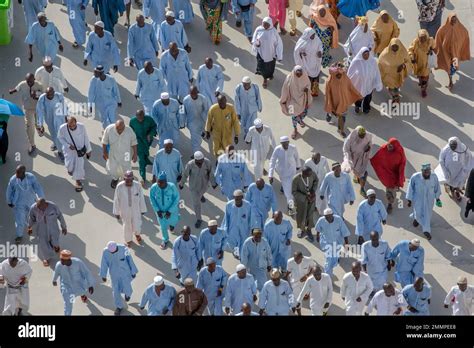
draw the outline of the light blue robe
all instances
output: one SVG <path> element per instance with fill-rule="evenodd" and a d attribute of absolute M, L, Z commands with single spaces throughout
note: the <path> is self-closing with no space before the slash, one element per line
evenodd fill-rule
<path fill-rule="evenodd" d="M 209 101 L 203 94 L 199 93 L 196 99 L 192 99 L 191 95 L 186 96 L 183 101 L 182 111 L 184 112 L 186 126 L 189 130 L 191 138 L 191 147 L 193 153 L 199 150 L 202 142 L 202 134 L 204 131 L 205 124 L 207 120 L 207 116 L 210 105 Z"/>
<path fill-rule="evenodd" d="M 185 241 L 181 236 L 177 237 L 174 243 L 172 251 L 171 264 L 171 268 L 174 270 L 178 270 L 180 274 L 179 282 L 184 283 L 185 278 L 192 278 L 195 284 L 197 280 L 197 267 L 199 262 L 198 245 L 198 239 L 194 235 L 190 235 L 189 241 Z"/>
<path fill-rule="evenodd" d="M 103 66 L 105 72 L 109 72 L 110 68 L 115 65 L 119 66 L 121 61 L 120 52 L 114 38 L 110 32 L 104 31 L 104 35 L 101 39 L 96 33 L 92 31 L 88 36 L 86 46 L 84 53 L 84 59 L 88 60 L 93 68 L 97 67 L 99 65 Z"/>
<path fill-rule="evenodd" d="M 254 304 L 253 296 L 257 294 L 257 289 L 255 284 L 255 280 L 253 276 L 247 272 L 246 277 L 241 280 L 236 273 L 232 274 L 229 278 L 227 284 L 225 294 L 224 306 L 227 308 L 231 308 L 233 314 L 241 313 L 241 308 L 244 303 Z"/>
<path fill-rule="evenodd" d="M 211 273 L 207 267 L 203 267 L 199 272 L 196 287 L 203 290 L 207 298 L 208 302 L 207 308 L 210 315 L 223 315 L 222 305 L 225 292 L 225 287 L 227 283 L 228 277 L 227 273 L 223 269 L 220 265 L 217 265 L 215 271 Z M 218 290 L 222 288 L 222 292 L 220 296 L 218 296 Z"/>
<path fill-rule="evenodd" d="M 193 73 L 188 54 L 184 49 L 180 49 L 176 59 L 170 54 L 168 49 L 161 55 L 160 68 L 163 73 L 168 85 L 168 89 L 171 97 L 181 101 L 189 93 L 190 81 L 193 77 Z"/>
<path fill-rule="evenodd" d="M 149 316 L 159 316 L 163 315 L 163 312 L 166 308 L 168 311 L 167 315 L 171 313 L 175 302 L 176 294 L 176 290 L 172 286 L 165 284 L 164 289 L 160 291 L 160 296 L 157 295 L 155 289 L 155 285 L 151 283 L 146 289 L 142 297 L 139 307 L 144 308 L 148 303 L 147 312 Z"/>
<path fill-rule="evenodd" d="M 431 297 L 431 288 L 424 282 L 422 291 L 418 292 L 412 284 L 405 286 L 402 291 L 403 296 L 408 305 L 415 308 L 419 312 L 413 313 L 408 310 L 403 314 L 408 315 L 406 316 L 430 315 L 429 309 L 429 305 L 428 301 Z"/>
<path fill-rule="evenodd" d="M 160 28 L 161 23 L 165 20 L 166 7 L 168 6 L 168 0 L 143 0 L 143 16 L 151 18 L 153 27 L 155 31 L 156 37 L 159 38 Z"/>
<path fill-rule="evenodd" d="M 169 44 L 174 41 L 180 49 L 184 49 L 188 44 L 188 39 L 182 22 L 176 19 L 173 25 L 170 25 L 165 19 L 160 25 L 159 36 L 158 38 L 162 51 L 165 51 L 169 49 Z"/>
<path fill-rule="evenodd" d="M 234 105 L 236 110 L 236 114 L 240 116 L 240 121 L 241 127 L 244 131 L 245 136 L 248 132 L 250 127 L 254 125 L 253 123 L 257 117 L 257 113 L 262 111 L 262 106 L 263 106 L 258 86 L 252 83 L 250 89 L 246 91 L 242 83 L 237 85 L 235 90 Z"/>
<path fill-rule="evenodd" d="M 42 127 L 45 122 L 48 127 L 51 137 L 51 139 L 59 152 L 61 152 L 62 148 L 62 144 L 58 138 L 58 133 L 60 126 L 66 122 L 65 118 L 68 114 L 67 110 L 67 106 L 65 102 L 64 97 L 61 93 L 55 92 L 54 98 L 50 100 L 46 97 L 46 93 L 43 93 L 40 97 L 36 106 L 37 125 Z"/>
<path fill-rule="evenodd" d="M 224 76 L 222 72 L 222 68 L 217 64 L 213 64 L 213 67 L 209 70 L 205 64 L 204 64 L 199 67 L 196 82 L 196 84 L 200 93 L 206 96 L 209 100 L 211 105 L 217 103 L 217 98 L 215 95 L 216 92 L 223 92 L 224 84 Z"/>
<path fill-rule="evenodd" d="M 218 163 L 216 167 L 215 174 L 216 183 L 220 186 L 222 194 L 226 196 L 228 200 L 233 199 L 233 192 L 238 189 L 243 190 L 251 184 L 253 180 L 252 176 L 248 169 L 245 159 L 237 154 L 235 154 L 233 159 L 229 159 L 226 153 L 218 157 Z"/>
<path fill-rule="evenodd" d="M 246 6 L 250 4 L 256 4 L 256 0 L 231 0 L 232 7 L 232 11 L 234 14 L 240 11 L 239 15 L 236 15 L 236 20 L 241 20 L 243 23 L 245 37 L 252 38 L 253 34 L 253 24 L 254 18 L 255 8 L 251 8 L 246 12 L 242 12 L 238 5 Z"/>
<path fill-rule="evenodd" d="M 266 239 L 271 247 L 272 255 L 272 268 L 280 268 L 284 271 L 286 271 L 291 249 L 291 245 L 286 245 L 287 240 L 291 240 L 293 229 L 290 220 L 283 219 L 281 223 L 278 226 L 272 218 L 265 225 L 263 231 L 263 235 Z"/>
<path fill-rule="evenodd" d="M 107 273 L 111 274 L 110 275 L 113 295 L 116 308 L 123 308 L 123 304 L 121 296 L 122 292 L 126 297 L 131 297 L 133 291 L 131 284 L 133 279 L 138 272 L 138 270 L 133 261 L 132 257 L 128 248 L 123 245 L 119 244 L 117 246 L 118 250 L 114 253 L 112 253 L 106 248 L 103 250 L 99 275 L 102 278 L 107 278 Z"/>
<path fill-rule="evenodd" d="M 224 257 L 222 253 L 222 258 L 218 259 L 218 253 L 224 251 L 226 240 L 226 234 L 224 229 L 218 228 L 215 234 L 213 235 L 210 233 L 209 228 L 204 228 L 200 233 L 198 241 L 199 249 L 198 253 L 200 258 L 205 262 L 210 256 L 215 260 L 217 265 L 222 265 Z"/>
<path fill-rule="evenodd" d="M 48 21 L 45 27 L 42 27 L 39 22 L 36 22 L 31 26 L 25 39 L 26 44 L 35 46 L 40 54 L 42 59 L 48 56 L 54 61 L 55 61 L 58 50 L 59 43 L 58 43 L 61 39 L 59 32 L 57 28 L 53 22 Z"/>
<path fill-rule="evenodd" d="M 320 217 L 315 225 L 316 231 L 320 233 L 320 246 L 325 255 L 325 268 L 324 272 L 328 274 L 332 277 L 333 273 L 333 268 L 337 266 L 339 259 L 340 252 L 342 251 L 344 243 L 344 238 L 350 236 L 350 232 L 341 217 L 337 215 L 333 215 L 335 220 L 331 223 L 329 223 L 324 216 Z"/>
<path fill-rule="evenodd" d="M 272 253 L 271 248 L 267 240 L 263 236 L 260 242 L 257 243 L 253 241 L 253 237 L 248 237 L 243 244 L 240 256 L 241 263 L 247 267 L 247 271 L 255 277 L 257 289 L 261 291 L 265 283 L 268 279 L 267 268 L 272 265 Z"/>
<path fill-rule="evenodd" d="M 32 173 L 26 172 L 23 180 L 18 179 L 14 174 L 10 179 L 6 191 L 6 203 L 14 205 L 13 209 L 14 211 L 16 237 L 23 237 L 24 232 L 28 224 L 28 219 L 30 208 L 34 204 L 36 199 L 44 197 L 44 192 L 42 187 L 36 178 Z M 6 214 L 2 212 L 2 220 L 6 218 Z"/>
<path fill-rule="evenodd" d="M 86 9 L 82 10 L 81 6 L 87 7 L 90 0 L 65 0 L 67 7 L 67 11 L 69 20 L 75 40 L 79 45 L 83 45 L 86 41 L 86 35 L 87 29 L 85 15 Z"/>
<path fill-rule="evenodd" d="M 179 111 L 180 106 L 177 100 L 170 98 L 170 101 L 168 105 L 164 105 L 161 99 L 158 99 L 153 105 L 152 113 L 151 115 L 157 125 L 157 128 L 159 136 L 159 140 L 160 148 L 164 147 L 164 141 L 167 139 L 172 139 L 173 141 L 174 147 L 178 147 L 179 143 L 180 135 L 180 129 L 183 123 L 182 117 Z"/>
<path fill-rule="evenodd" d="M 92 274 L 83 261 L 75 257 L 71 257 L 72 264 L 69 266 L 62 265 L 59 260 L 56 265 L 53 276 L 53 282 L 56 282 L 60 277 L 60 289 L 64 303 L 64 315 L 69 316 L 72 314 L 73 304 L 75 301 L 75 297 L 89 294 L 88 289 L 94 286 L 95 282 Z"/>
<path fill-rule="evenodd" d="M 270 184 L 265 184 L 262 190 L 258 189 L 257 185 L 255 183 L 251 183 L 246 193 L 245 198 L 250 203 L 252 208 L 251 217 L 251 228 L 259 228 L 263 230 L 265 223 L 268 218 L 268 215 L 271 208 L 274 213 L 277 209 L 277 203 L 273 188 Z"/>
<path fill-rule="evenodd" d="M 152 173 L 157 179 L 161 171 L 165 172 L 167 176 L 167 181 L 177 185 L 177 177 L 181 175 L 183 169 L 182 158 L 181 153 L 177 150 L 173 148 L 171 153 L 169 154 L 166 153 L 164 148 L 158 151 L 156 155 L 154 160 Z"/>
<path fill-rule="evenodd" d="M 100 117 L 103 130 L 109 125 L 116 122 L 116 111 L 119 103 L 121 103 L 121 99 L 117 81 L 110 75 L 106 73 L 106 78 L 102 81 L 100 78 L 92 77 L 90 81 L 88 95 L 88 103 L 95 106 L 95 111 Z"/>
<path fill-rule="evenodd" d="M 179 202 L 180 198 L 178 189 L 174 184 L 168 183 L 166 188 L 162 189 L 155 183 L 152 186 L 150 190 L 150 200 L 154 211 L 155 211 L 159 225 L 163 235 L 163 241 L 165 242 L 169 241 L 168 230 L 168 226 L 176 226 L 180 218 L 179 209 Z M 167 219 L 164 214 L 160 219 L 157 213 L 158 211 L 171 213 L 170 217 Z"/>
<path fill-rule="evenodd" d="M 429 179 L 424 179 L 421 172 L 419 172 L 414 174 L 410 179 L 406 195 L 406 199 L 412 201 L 413 213 L 409 216 L 416 220 L 421 226 L 423 232 L 431 232 L 431 219 L 435 200 L 440 198 L 441 194 L 441 191 L 437 175 L 432 172 Z"/>
<path fill-rule="evenodd" d="M 243 199 L 242 206 L 237 207 L 234 200 L 230 200 L 225 207 L 225 215 L 221 227 L 226 233 L 227 240 L 226 247 L 227 251 L 233 251 L 235 247 L 239 248 L 239 252 L 241 255 L 241 248 L 244 242 L 250 236 L 250 228 L 251 206 L 249 202 Z"/>
<path fill-rule="evenodd" d="M 47 5 L 47 0 L 25 0 L 22 2 L 24 11 L 27 28 L 29 30 L 36 21 L 37 23 L 37 14 L 41 12 L 45 12 L 45 8 Z"/>
<path fill-rule="evenodd" d="M 370 240 L 370 233 L 373 231 L 378 232 L 380 238 L 383 232 L 382 221 L 387 219 L 387 212 L 381 200 L 376 199 L 373 205 L 369 204 L 367 199 L 360 203 L 357 212 L 357 218 L 356 225 L 355 234 L 363 237 L 365 241 Z"/>
<path fill-rule="evenodd" d="M 142 69 L 146 60 L 156 63 L 156 54 L 159 50 L 156 34 L 151 24 L 147 23 L 142 27 L 139 27 L 137 23 L 134 23 L 129 29 L 128 33 L 127 52 L 128 58 L 132 58 L 138 70 Z"/>
<path fill-rule="evenodd" d="M 101 21 L 105 22 L 104 23 L 104 29 L 114 35 L 114 27 L 118 21 L 119 13 L 123 14 L 125 11 L 125 5 L 123 0 L 92 0 L 92 6 L 94 10 L 98 10 L 100 15 Z"/>
<path fill-rule="evenodd" d="M 183 23 L 187 24 L 191 23 L 194 17 L 194 14 L 192 6 L 190 0 L 171 0 L 173 10 L 177 19 L 178 19 Z"/>
<path fill-rule="evenodd" d="M 149 74 L 143 69 L 140 70 L 137 77 L 137 81 L 135 93 L 136 96 L 139 96 L 140 101 L 142 104 L 146 115 L 151 116 L 154 102 L 160 98 L 161 93 L 168 91 L 167 85 L 162 72 L 160 69 L 155 67 L 153 73 Z"/>
<path fill-rule="evenodd" d="M 391 259 L 391 250 L 387 242 L 379 239 L 379 244 L 376 248 L 372 246 L 372 242 L 370 240 L 362 243 L 362 254 L 361 263 L 367 267 L 367 273 L 371 279 L 375 290 L 381 290 L 383 287 L 383 285 L 387 280 L 388 273 L 387 266 L 388 261 Z"/>
<path fill-rule="evenodd" d="M 320 188 L 320 195 L 328 198 L 328 206 L 332 209 L 334 214 L 339 216 L 343 219 L 343 214 L 345 210 L 344 205 L 351 201 L 355 201 L 355 193 L 351 181 L 350 177 L 347 173 L 341 172 L 340 177 L 336 178 L 333 172 L 327 173 L 322 182 Z"/>
<path fill-rule="evenodd" d="M 259 309 L 264 309 L 267 315 L 274 316 L 285 316 L 289 315 L 290 309 L 295 306 L 294 303 L 294 298 L 293 291 L 290 286 L 288 282 L 284 280 L 280 280 L 280 284 L 276 287 L 270 279 L 264 285 L 260 293 L 258 305 Z"/>
<path fill-rule="evenodd" d="M 394 275 L 395 280 L 400 283 L 402 287 L 404 287 L 409 284 L 413 284 L 416 277 L 423 277 L 424 267 L 424 249 L 420 246 L 414 251 L 409 250 L 409 240 L 402 240 L 392 250 L 390 258 L 396 262 L 396 271 Z"/>

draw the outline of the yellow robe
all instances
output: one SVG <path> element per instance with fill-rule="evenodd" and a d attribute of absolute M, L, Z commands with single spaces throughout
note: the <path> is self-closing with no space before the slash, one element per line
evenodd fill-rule
<path fill-rule="evenodd" d="M 389 12 L 383 10 L 378 17 L 372 26 L 371 29 L 374 35 L 375 45 L 374 49 L 374 53 L 378 55 L 389 45 L 391 39 L 399 37 L 400 31 L 398 26 L 391 16 L 389 14 L 389 19 L 388 23 L 384 23 L 382 19 L 382 15 Z"/>
<path fill-rule="evenodd" d="M 209 110 L 205 130 L 211 133 L 213 141 L 213 152 L 216 157 L 224 152 L 226 147 L 231 144 L 233 140 L 233 136 L 239 136 L 240 132 L 240 124 L 233 105 L 227 104 L 226 109 L 221 109 L 218 104 L 214 104 Z"/>
<path fill-rule="evenodd" d="M 405 79 L 408 75 L 408 68 L 410 63 L 408 53 L 406 49 L 399 39 L 395 38 L 390 41 L 390 43 L 384 50 L 380 55 L 378 63 L 381 75 L 381 78 L 384 85 L 385 86 L 390 89 L 399 88 L 403 85 Z M 396 53 L 391 50 L 391 46 L 395 45 L 396 43 L 399 47 L 399 49 Z M 401 72 L 396 71 L 401 64 L 405 64 L 405 66 Z"/>
<path fill-rule="evenodd" d="M 435 47 L 435 42 L 433 38 L 431 38 L 426 30 L 420 30 L 417 38 L 413 41 L 408 50 L 409 56 L 411 61 L 415 61 L 415 63 L 412 63 L 413 70 L 413 74 L 418 77 L 428 77 L 430 73 L 430 70 L 428 66 L 428 55 L 429 51 Z M 423 35 L 426 35 L 427 41 L 422 44 L 418 38 Z"/>

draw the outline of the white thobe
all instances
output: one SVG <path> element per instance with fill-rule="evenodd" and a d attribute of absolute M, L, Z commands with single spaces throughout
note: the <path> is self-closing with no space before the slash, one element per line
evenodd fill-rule
<path fill-rule="evenodd" d="M 110 145 L 106 167 L 109 173 L 115 180 L 120 178 L 127 170 L 131 170 L 131 161 L 133 153 L 132 150 L 132 146 L 137 146 L 137 139 L 135 133 L 129 126 L 125 126 L 125 128 L 121 134 L 118 134 L 114 124 L 107 126 L 103 135 L 102 144 Z"/>
<path fill-rule="evenodd" d="M 119 215 L 122 221 L 125 242 L 127 243 L 132 241 L 133 234 L 140 235 L 140 233 L 142 222 L 142 214 L 146 213 L 147 209 L 142 189 L 140 185 L 137 181 L 133 181 L 132 186 L 126 186 L 125 181 L 123 181 L 117 185 L 114 196 L 113 209 L 113 215 Z"/>
<path fill-rule="evenodd" d="M 399 309 L 397 308 L 402 308 L 407 305 L 402 295 L 400 290 L 395 289 L 395 295 L 388 297 L 385 295 L 384 290 L 379 290 L 374 296 L 369 303 L 367 307 L 367 313 L 371 314 L 374 308 L 378 316 L 391 316 Z M 399 315 L 404 313 L 402 310 Z"/>
<path fill-rule="evenodd" d="M 468 285 L 467 289 L 463 292 L 460 290 L 458 285 L 452 287 L 448 293 L 445 299 L 444 304 L 451 304 L 454 316 L 463 315 L 468 316 L 472 315 L 472 304 L 474 296 L 474 286 Z"/>
<path fill-rule="evenodd" d="M 87 154 L 92 151 L 92 150 L 85 126 L 81 123 L 77 122 L 77 126 L 75 130 L 68 129 L 67 123 L 63 124 L 59 129 L 58 135 L 58 139 L 61 143 L 65 160 L 64 162 L 68 173 L 72 173 L 72 178 L 75 180 L 84 180 L 85 178 L 84 161 L 85 163 L 84 157 L 79 157 L 76 150 L 81 150 L 85 145 Z M 70 145 L 74 146 L 74 142 L 76 147 L 74 150 L 70 149 Z M 71 139 L 71 135 L 74 141 Z"/>
<path fill-rule="evenodd" d="M 320 162 L 317 164 L 310 158 L 305 161 L 304 165 L 310 167 L 315 174 L 318 178 L 320 183 L 321 183 L 325 176 L 330 170 L 327 158 L 323 156 L 320 157 Z M 327 201 L 326 197 L 321 201 L 319 186 L 316 193 L 316 200 L 315 204 L 319 214 L 322 215 L 324 211 L 327 207 Z"/>
<path fill-rule="evenodd" d="M 305 295 L 310 294 L 310 306 L 313 316 L 319 316 L 323 315 L 325 303 L 331 304 L 332 300 L 333 289 L 331 277 L 327 274 L 323 273 L 319 281 L 313 276 L 309 277 L 306 281 L 297 299 L 297 303 L 301 303 Z"/>
<path fill-rule="evenodd" d="M 294 295 L 297 299 L 305 283 L 300 281 L 301 278 L 310 273 L 310 270 L 315 268 L 316 264 L 314 260 L 309 257 L 303 256 L 302 260 L 299 265 L 295 261 L 293 257 L 288 260 L 287 267 L 288 272 L 290 272 L 289 277 L 290 284 L 293 290 Z"/>
<path fill-rule="evenodd" d="M 362 272 L 360 274 L 359 280 L 356 280 L 352 272 L 349 272 L 344 275 L 343 279 L 340 293 L 345 302 L 346 308 L 346 315 L 362 315 L 364 307 L 373 289 L 372 282 L 370 278 L 366 273 Z M 361 299 L 360 303 L 355 300 L 360 297 Z"/>
<path fill-rule="evenodd" d="M 300 158 L 296 146 L 290 143 L 287 151 L 283 149 L 282 145 L 277 146 L 274 150 L 270 160 L 269 178 L 273 178 L 275 170 L 279 174 L 280 180 L 288 203 L 293 200 L 292 189 L 292 181 L 297 172 L 297 170 L 300 166 Z"/>
<path fill-rule="evenodd" d="M 28 262 L 22 259 L 18 259 L 18 264 L 14 267 L 10 266 L 8 259 L 7 259 L 0 263 L 0 277 L 3 277 L 4 281 L 4 286 L 6 287 L 6 291 L 3 315 L 9 315 L 11 316 L 16 314 L 18 307 L 25 311 L 29 308 L 29 296 L 28 281 L 31 275 L 32 270 Z M 20 285 L 21 279 L 22 277 L 26 277 L 26 281 L 24 285 Z"/>
<path fill-rule="evenodd" d="M 263 125 L 263 130 L 259 133 L 254 125 L 250 128 L 245 139 L 246 142 L 251 142 L 251 148 L 252 154 L 251 158 L 253 158 L 252 164 L 254 167 L 255 180 L 263 176 L 263 172 L 265 161 L 267 157 L 270 147 L 275 148 L 276 146 L 275 140 L 272 131 L 270 127 L 266 125 Z"/>
<path fill-rule="evenodd" d="M 57 66 L 53 66 L 53 70 L 49 74 L 44 67 L 38 68 L 35 73 L 35 78 L 42 86 L 44 93 L 48 87 L 53 87 L 56 92 L 60 93 L 64 93 L 64 89 L 68 87 L 68 85 L 61 70 Z"/>

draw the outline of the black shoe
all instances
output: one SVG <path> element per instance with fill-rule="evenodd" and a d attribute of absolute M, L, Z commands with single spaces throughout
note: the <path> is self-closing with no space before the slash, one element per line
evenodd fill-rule
<path fill-rule="evenodd" d="M 120 180 L 112 180 L 111 183 L 111 188 L 115 189 L 119 181 Z"/>
<path fill-rule="evenodd" d="M 312 231 L 307 231 L 307 237 L 310 242 L 314 242 L 314 237 L 312 233 L 310 232 Z"/>
<path fill-rule="evenodd" d="M 130 297 L 125 295 L 125 302 L 128 302 L 130 299 Z"/>
<path fill-rule="evenodd" d="M 359 114 L 360 112 L 360 107 L 356 106 L 355 109 L 355 113 Z"/>
<path fill-rule="evenodd" d="M 364 114 L 368 114 L 371 110 L 370 108 L 368 109 L 364 109 L 363 112 Z"/>
<path fill-rule="evenodd" d="M 121 308 L 116 308 L 114 312 L 114 315 L 118 315 L 116 316 L 120 315 L 120 314 L 122 310 Z"/>
<path fill-rule="evenodd" d="M 242 25 L 242 21 L 241 20 L 237 20 L 236 23 L 236 27 L 239 27 L 239 29 Z"/>
<path fill-rule="evenodd" d="M 326 120 L 327 122 L 331 122 L 331 117 L 329 113 L 327 113 L 326 116 Z"/>
<path fill-rule="evenodd" d="M 199 228 L 201 226 L 202 220 L 197 220 L 195 224 L 195 228 Z"/>
<path fill-rule="evenodd" d="M 418 224 L 417 220 L 414 220 L 413 222 L 413 226 L 416 227 L 420 226 L 419 225 L 419 222 Z"/>
<path fill-rule="evenodd" d="M 281 187 L 280 190 L 280 191 L 283 195 L 284 192 L 283 187 Z"/>
<path fill-rule="evenodd" d="M 206 202 L 206 199 L 203 195 L 200 200 L 203 204 L 204 203 Z"/>
<path fill-rule="evenodd" d="M 470 211 L 466 209 L 465 213 L 464 214 L 465 218 L 468 218 L 469 212 Z"/>
<path fill-rule="evenodd" d="M 64 158 L 65 160 L 64 155 L 62 152 L 58 152 L 58 156 L 60 160 L 64 162 Z"/>
<path fill-rule="evenodd" d="M 297 234 L 298 239 L 299 238 L 303 238 L 305 234 L 306 233 L 301 230 L 299 230 Z"/>
<path fill-rule="evenodd" d="M 22 308 L 19 308 L 17 314 L 17 316 L 22 316 Z"/>

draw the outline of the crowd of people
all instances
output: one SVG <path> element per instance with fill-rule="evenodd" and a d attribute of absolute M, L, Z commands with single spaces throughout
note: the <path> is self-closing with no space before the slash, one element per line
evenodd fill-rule
<path fill-rule="evenodd" d="M 388 12 L 382 10 L 370 28 L 366 13 L 379 7 L 377 0 L 314 0 L 310 6 L 309 19 L 294 48 L 284 47 L 280 35 L 286 35 L 285 22 L 288 13 L 291 36 L 297 35 L 296 19 L 302 17 L 303 1 L 267 0 L 269 14 L 254 31 L 256 0 L 200 0 L 199 7 L 212 43 L 219 45 L 229 13 L 234 13 L 237 28 L 242 26 L 256 59 L 256 74 L 262 76 L 264 90 L 273 78 L 276 64 L 291 50 L 295 65 L 283 83 L 280 100 L 281 112 L 292 120 L 293 134 L 277 137 L 261 115 L 264 107 L 259 86 L 247 75 L 235 84 L 232 105 L 225 94 L 223 69 L 208 56 L 194 77 L 190 59 L 192 50 L 185 27 L 195 19 L 190 0 L 145 0 L 134 24 L 130 24 L 130 0 L 93 1 L 93 11 L 101 17 L 88 35 L 85 14 L 88 1 L 66 0 L 76 49 L 84 47 L 83 64 L 94 67 L 88 93 L 88 112 L 94 112 L 102 124 L 102 154 L 114 193 L 112 213 L 123 226 L 123 243 L 111 241 L 103 248 L 99 278 L 111 281 L 116 316 L 121 313 L 132 295 L 132 282 L 138 272 L 131 249 L 133 243 L 142 244 L 142 221 L 149 199 L 161 234 L 161 249 L 173 248 L 170 266 L 183 289 L 177 292 L 171 282 L 158 274 L 144 291 L 138 306 L 150 315 L 298 315 L 308 299 L 312 315 L 326 315 L 333 299 L 333 271 L 348 248 L 350 233 L 344 217 L 345 209 L 356 201 L 355 183 L 363 200 L 357 208 L 355 232 L 362 254 L 343 277 L 340 292 L 347 315 L 429 315 L 431 288 L 424 278 L 424 251 L 421 239 L 401 240 L 391 247 L 382 237 L 400 191 L 405 187 L 406 158 L 402 143 L 392 137 L 373 154 L 373 134 L 360 125 L 346 134 L 345 117 L 352 104 L 356 113 L 370 113 L 373 92 L 388 89 L 393 107 L 401 103 L 400 89 L 411 72 L 418 80 L 422 97 L 426 97 L 431 68 L 443 69 L 449 76 L 449 89 L 462 61 L 470 60 L 468 32 L 454 13 L 441 25 L 444 0 L 418 0 L 420 28 L 407 50 L 399 38 L 400 29 Z M 86 178 L 85 160 L 92 156 L 91 142 L 85 125 L 69 113 L 64 96 L 73 81 L 67 81 L 54 60 L 63 49 L 59 29 L 45 16 L 43 0 L 24 1 L 30 62 L 35 47 L 44 64 L 9 91 L 20 95 L 24 113 L 29 155 L 36 152 L 35 129 L 40 137 L 48 130 L 54 150 L 74 182 L 75 192 L 82 192 Z M 59 285 L 64 302 L 64 315 L 71 315 L 76 296 L 86 302 L 98 281 L 83 261 L 61 245 L 61 235 L 69 232 L 60 207 L 50 200 L 36 176 L 20 163 L 7 185 L 6 202 L 14 211 L 16 244 L 23 243 L 25 233 L 38 237 L 39 257 L 46 268 L 60 256 L 53 273 L 53 286 Z M 472 152 L 456 137 L 451 137 L 439 156 L 439 165 L 435 170 L 428 162 L 409 178 L 405 197 L 414 227 L 419 227 L 428 241 L 432 239 L 431 222 L 434 206 L 442 208 L 440 181 L 450 198 L 459 201 L 466 195 L 465 217 L 474 209 L 474 174 Z M 336 117 L 338 133 L 344 138 L 343 161 L 330 163 L 321 151 L 302 162 L 295 141 L 313 103 L 320 95 L 319 84 L 322 68 L 330 68 L 323 99 L 328 123 Z M 128 30 L 127 65 L 137 69 L 135 96 L 142 106 L 128 123 L 116 114 L 122 104 L 119 86 L 112 74 L 123 68 L 113 30 L 125 10 Z M 13 256 L 0 263 L 0 283 L 7 286 L 4 315 L 19 315 L 29 307 L 28 281 L 33 271 L 26 260 Z M 454 315 L 470 315 L 474 288 L 462 274 L 445 299 L 444 306 L 451 306 Z M 225 204 L 223 220 L 203 221 L 202 208 L 208 188 L 219 189 Z M 296 222 L 297 237 L 319 245 L 326 261 L 321 266 L 297 249 L 292 256 L 293 218 Z M 339 46 L 339 14 L 354 19 L 354 28 L 343 46 L 347 58 L 335 63 L 331 52 Z M 180 227 L 180 192 L 187 185 L 191 195 L 191 206 L 198 235 L 193 235 L 190 225 Z M 386 203 L 367 185 L 369 164 L 386 190 Z M 189 128 L 192 157 L 183 163 L 182 128 Z M 224 256 L 239 259 L 235 272 L 229 275 L 222 267 Z M 237 150 L 242 138 L 254 154 L 252 163 Z M 277 206 L 276 173 L 286 200 L 285 208 Z M 214 157 L 203 155 L 202 140 L 208 140 Z M 158 139 L 159 147 L 150 161 L 150 149 Z M 134 176 L 132 165 L 138 162 L 139 177 Z M 147 175 L 147 166 L 152 166 L 151 187 Z M 391 269 L 398 286 L 388 280 Z M 180 234 L 172 243 L 169 234 Z M 143 191 L 150 187 L 148 198 Z"/>

